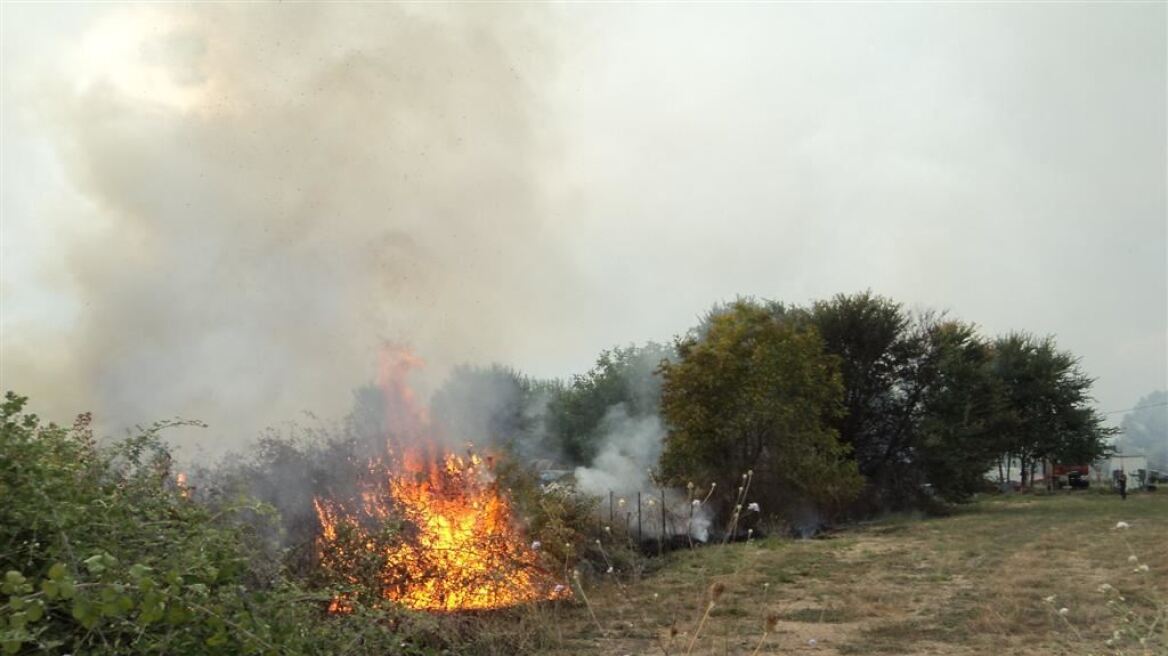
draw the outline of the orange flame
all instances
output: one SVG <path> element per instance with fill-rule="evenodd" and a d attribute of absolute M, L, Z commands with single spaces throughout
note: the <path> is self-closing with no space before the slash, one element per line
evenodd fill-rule
<path fill-rule="evenodd" d="M 382 565 L 375 580 L 380 595 L 413 609 L 443 611 L 498 608 L 568 595 L 567 589 L 540 567 L 539 557 L 514 521 L 510 503 L 491 478 L 489 468 L 478 455 L 470 451 L 465 457 L 441 452 L 430 438 L 427 412 L 418 406 L 404 376 L 422 361 L 406 350 L 387 348 L 382 355 L 379 382 L 386 396 L 386 412 L 399 448 L 390 447 L 389 465 L 378 460 L 370 463 L 371 480 L 365 481 L 359 499 L 347 504 L 317 498 L 314 502 L 321 529 L 317 542 L 323 567 L 344 576 L 350 583 L 359 584 L 357 563 L 373 558 Z M 333 599 L 330 612 L 346 612 L 351 608 L 345 599 Z M 381 531 L 400 519 L 400 530 L 385 540 Z"/>

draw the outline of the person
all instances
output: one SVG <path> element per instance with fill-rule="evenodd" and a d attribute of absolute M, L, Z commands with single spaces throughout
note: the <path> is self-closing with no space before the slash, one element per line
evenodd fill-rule
<path fill-rule="evenodd" d="M 1122 470 L 1120 470 L 1117 479 L 1121 499 L 1126 500 L 1127 493 L 1126 492 L 1127 482 L 1127 478 L 1126 473 Z"/>

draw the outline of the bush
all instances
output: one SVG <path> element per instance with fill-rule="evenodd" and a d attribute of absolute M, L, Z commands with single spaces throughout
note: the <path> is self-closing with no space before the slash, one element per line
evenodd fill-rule
<path fill-rule="evenodd" d="M 357 631 L 351 619 L 321 622 L 328 592 L 310 592 L 282 576 L 280 564 L 258 556 L 256 534 L 274 519 L 269 508 L 242 499 L 214 510 L 195 501 L 171 471 L 171 457 L 159 435 L 175 422 L 156 423 L 132 437 L 104 448 L 95 444 L 86 414 L 70 428 L 41 424 L 36 416 L 22 412 L 27 399 L 8 392 L 0 411 L 0 569 L 4 574 L 0 590 L 8 602 L 0 610 L 0 645 L 7 654 L 26 652 L 106 654 L 144 653 L 223 654 L 316 653 L 345 650 L 349 653 L 425 653 L 403 641 L 382 619 L 366 620 Z"/>

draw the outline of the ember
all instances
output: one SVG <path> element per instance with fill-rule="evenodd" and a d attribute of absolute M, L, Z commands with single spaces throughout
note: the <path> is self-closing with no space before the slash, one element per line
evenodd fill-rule
<path fill-rule="evenodd" d="M 494 483 L 490 467 L 472 450 L 463 456 L 441 451 L 429 437 L 427 414 L 413 404 L 413 397 L 404 379 L 407 371 L 421 363 L 408 352 L 392 350 L 383 354 L 380 384 L 386 395 L 387 418 L 402 425 L 392 438 L 387 459 L 372 461 L 359 498 L 347 503 L 317 498 L 314 506 L 322 529 L 317 541 L 322 566 L 352 583 L 360 583 L 356 572 L 367 562 L 379 563 L 376 579 L 380 595 L 414 609 L 440 611 L 491 609 L 564 596 L 566 589 L 539 565 L 540 558 L 513 520 L 510 502 Z M 334 599 L 329 611 L 344 612 L 350 607 L 344 599 Z M 385 539 L 385 530 L 396 525 L 401 528 Z"/>

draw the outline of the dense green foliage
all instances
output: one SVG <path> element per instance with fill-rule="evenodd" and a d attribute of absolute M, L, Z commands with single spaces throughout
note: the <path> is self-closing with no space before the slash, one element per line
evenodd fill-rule
<path fill-rule="evenodd" d="M 622 406 L 626 415 L 631 418 L 643 417 L 657 413 L 660 400 L 660 380 L 654 375 L 658 365 L 672 356 L 672 350 L 652 342 L 642 346 L 619 347 L 602 352 L 593 368 L 584 374 L 576 376 L 553 396 L 547 406 L 547 428 L 549 435 L 549 443 L 557 447 L 567 462 L 573 464 L 589 464 L 595 456 L 603 435 L 604 418 L 615 406 Z"/>
<path fill-rule="evenodd" d="M 798 472 L 796 454 L 808 450 L 807 435 L 831 428 L 867 487 L 852 509 L 861 513 L 931 504 L 933 498 L 962 501 L 986 487 L 986 474 L 1000 461 L 1021 462 L 1029 482 L 1039 462 L 1091 463 L 1106 452 L 1110 431 L 1089 403 L 1090 379 L 1080 371 L 1073 356 L 1056 348 L 1053 341 L 1016 333 L 992 341 L 980 335 L 975 326 L 929 312 L 912 313 L 890 300 L 867 292 L 833 297 L 804 308 L 767 301 L 745 300 L 716 308 L 694 331 L 678 342 L 679 363 L 665 365 L 663 416 L 671 428 L 662 467 L 675 478 L 766 468 L 773 454 L 785 453 L 781 467 L 787 477 L 813 479 Z M 820 476 L 820 491 L 787 484 L 784 491 L 804 501 L 832 495 L 839 489 Z M 806 376 L 805 362 L 789 355 L 797 351 L 815 360 L 825 373 L 821 378 Z M 823 393 L 823 378 L 835 376 L 840 396 Z M 784 330 L 788 353 L 783 356 L 767 339 L 777 344 Z M 811 449 L 811 453 L 837 453 L 830 449 Z"/>
<path fill-rule="evenodd" d="M 765 502 L 772 508 L 784 507 L 791 499 L 809 499 L 824 507 L 838 506 L 850 500 L 859 489 L 860 479 L 828 422 L 840 414 L 843 389 L 834 358 L 824 353 L 821 339 L 813 329 L 779 319 L 763 307 L 742 300 L 710 319 L 703 335 L 691 335 L 677 342 L 678 360 L 662 365 L 663 388 L 662 413 L 671 428 L 661 462 L 663 475 L 677 482 L 690 478 L 713 481 L 732 494 L 742 473 L 753 470 L 752 498 Z"/>
<path fill-rule="evenodd" d="M 1001 427 L 1006 407 L 1000 393 L 1001 383 L 992 375 L 993 346 L 978 335 L 974 326 L 956 321 L 931 322 L 923 336 L 925 352 L 929 354 L 927 383 L 921 393 L 919 416 L 912 433 L 912 448 L 902 460 L 917 474 L 909 479 L 919 484 L 927 484 L 943 499 L 964 500 L 984 487 L 985 475 L 999 453 Z"/>
<path fill-rule="evenodd" d="M 994 345 L 994 372 L 1004 396 L 1006 412 L 999 436 L 1001 456 L 1020 462 L 1022 482 L 1026 483 L 1033 478 L 1039 463 L 1046 461 L 1058 463 L 1091 463 L 1109 451 L 1106 438 L 1116 431 L 1103 427 L 1102 417 L 1087 405 L 1090 400 L 1089 392 L 1092 380 L 1080 371 L 1073 356 L 1057 349 L 1052 339 L 1039 339 L 1023 334 L 1012 334 L 999 338 Z"/>

